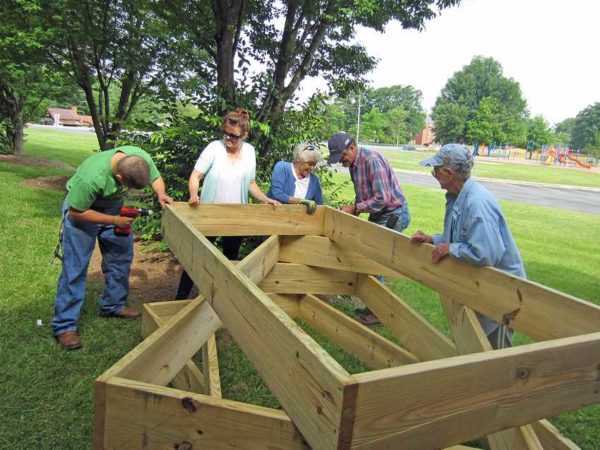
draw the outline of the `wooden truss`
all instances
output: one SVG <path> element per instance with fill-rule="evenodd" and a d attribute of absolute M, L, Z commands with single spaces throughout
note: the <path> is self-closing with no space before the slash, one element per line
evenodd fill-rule
<path fill-rule="evenodd" d="M 475 268 L 448 257 L 438 265 L 431 264 L 431 245 L 414 245 L 405 236 L 324 206 L 313 215 L 307 215 L 303 206 L 237 205 L 203 205 L 193 209 L 178 203 L 163 212 L 163 229 L 168 245 L 202 292 L 198 300 L 144 305 L 143 335 L 148 337 L 96 381 L 95 449 L 328 449 L 417 449 L 468 448 L 457 444 L 486 436 L 492 450 L 571 450 L 579 448 L 542 418 L 600 402 L 600 307 L 491 268 Z M 221 399 L 214 332 L 225 326 L 280 402 L 286 412 Z M 409 277 L 439 292 L 454 338 L 448 339 L 375 278 L 375 274 Z M 400 345 L 383 338 L 318 298 L 316 294 L 352 294 L 366 303 L 395 335 Z M 492 352 L 473 311 L 479 311 L 531 337 L 536 343 Z M 298 317 L 363 361 L 372 371 L 351 375 L 296 324 Z M 230 262 L 205 237 L 217 235 L 266 235 L 270 237 L 238 264 Z M 202 350 L 202 369 L 190 361 Z"/>

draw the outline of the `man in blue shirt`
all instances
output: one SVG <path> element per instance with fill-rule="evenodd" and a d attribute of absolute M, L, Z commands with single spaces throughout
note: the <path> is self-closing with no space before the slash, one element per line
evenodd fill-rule
<path fill-rule="evenodd" d="M 443 146 L 437 154 L 430 158 L 421 162 L 421 165 L 433 167 L 432 175 L 436 178 L 442 189 L 446 190 L 446 209 L 443 233 L 430 236 L 419 230 L 410 238 L 415 243 L 432 243 L 435 247 L 432 254 L 432 263 L 437 263 L 449 254 L 456 258 L 477 266 L 491 266 L 522 278 L 526 276 L 521 256 L 498 203 L 488 190 L 470 178 L 473 161 L 472 155 L 467 148 L 459 144 L 448 144 Z M 503 348 L 511 345 L 512 330 L 477 312 L 478 319 L 493 348 Z"/>

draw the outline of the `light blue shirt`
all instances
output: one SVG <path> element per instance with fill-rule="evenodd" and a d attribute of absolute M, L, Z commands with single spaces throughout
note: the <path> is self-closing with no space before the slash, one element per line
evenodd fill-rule
<path fill-rule="evenodd" d="M 202 203 L 215 203 L 218 189 L 224 189 L 225 180 L 233 175 L 233 166 L 227 155 L 227 151 L 222 140 L 218 140 L 210 143 L 201 153 L 194 167 L 195 170 L 205 175 L 202 186 L 201 195 L 200 199 Z M 235 188 L 233 193 L 235 197 L 239 199 L 236 203 L 248 204 L 248 195 L 250 184 L 255 181 L 256 163 L 255 150 L 253 146 L 246 142 L 243 142 L 240 152 L 240 157 L 238 163 L 242 172 L 240 183 Z"/>
<path fill-rule="evenodd" d="M 520 277 L 526 277 L 521 256 L 498 203 L 484 186 L 468 178 L 458 195 L 447 193 L 447 199 L 443 233 L 433 236 L 434 245 L 446 242 L 450 243 L 448 252 L 453 256 L 478 266 L 492 266 Z"/>
<path fill-rule="evenodd" d="M 521 256 L 498 203 L 486 188 L 471 179 L 467 179 L 458 195 L 446 193 L 447 200 L 443 234 L 433 235 L 433 244 L 449 243 L 449 252 L 452 256 L 477 266 L 491 266 L 517 276 L 525 278 L 526 274 Z M 478 314 L 485 332 L 489 334 L 499 327 L 497 323 L 486 317 Z"/>

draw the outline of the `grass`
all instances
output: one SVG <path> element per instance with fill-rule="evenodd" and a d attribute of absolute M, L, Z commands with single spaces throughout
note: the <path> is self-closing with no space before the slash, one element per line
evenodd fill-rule
<path fill-rule="evenodd" d="M 80 450 L 90 448 L 93 419 L 93 380 L 140 341 L 139 323 L 98 318 L 95 312 L 95 299 L 100 292 L 100 285 L 90 284 L 81 324 L 86 346 L 81 351 L 68 353 L 58 349 L 53 340 L 49 324 L 52 315 L 55 287 L 60 265 L 49 264 L 56 240 L 62 194 L 21 186 L 24 179 L 39 176 L 69 174 L 68 170 L 43 167 L 28 167 L 0 162 L 0 188 L 5 193 L 0 201 L 3 213 L 0 217 L 0 336 L 3 360 L 0 370 L 0 449 L 43 449 Z M 600 242 L 596 236 L 600 226 L 600 216 L 504 202 L 503 207 L 524 258 L 529 278 L 600 305 Z M 247 359 L 229 339 L 219 339 L 221 373 L 224 393 L 227 398 L 276 407 L 278 403 L 262 382 Z M 418 230 L 436 231 L 441 229 L 444 206 L 442 190 L 404 186 L 413 217 L 408 233 Z M 38 134 L 38 130 L 29 130 L 27 153 L 39 157 L 50 157 L 75 164 L 90 153 L 90 142 L 77 139 L 72 142 L 63 134 Z M 563 433 L 580 445 L 583 450 L 600 449 L 600 406 L 594 406 L 572 413 L 563 414 L 553 421 Z M 442 331 L 449 332 L 435 293 L 417 283 L 401 280 L 389 280 L 389 285 Z M 365 370 L 357 360 L 329 343 L 304 324 L 299 323 L 351 372 Z M 352 309 L 340 298 L 336 306 L 352 315 Z M 350 199 L 353 195 L 352 186 L 346 186 L 344 196 Z M 44 326 L 35 326 L 38 319 L 43 320 Z"/>
<path fill-rule="evenodd" d="M 98 142 L 94 133 L 79 131 L 65 131 L 55 130 L 51 128 L 28 128 L 25 132 L 26 139 L 25 150 L 27 155 L 37 158 L 49 160 L 61 161 L 71 166 L 76 167 L 86 158 L 99 149 Z"/>
<path fill-rule="evenodd" d="M 526 164 L 490 161 L 483 157 L 478 157 L 473 170 L 473 175 L 477 177 L 555 184 L 586 187 L 600 187 L 600 173 L 582 169 L 562 168 L 555 166 L 548 166 L 541 164 Z M 397 169 L 429 173 L 431 169 L 419 165 L 420 161 L 433 155 L 433 152 L 410 151 L 384 151 L 383 153 L 390 161 L 393 167 Z"/>

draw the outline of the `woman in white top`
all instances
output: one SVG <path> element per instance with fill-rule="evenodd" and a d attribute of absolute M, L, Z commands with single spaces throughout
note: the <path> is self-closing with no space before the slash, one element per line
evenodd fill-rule
<path fill-rule="evenodd" d="M 249 131 L 249 113 L 239 107 L 225 116 L 223 122 L 223 139 L 211 142 L 201 153 L 189 178 L 189 205 L 193 207 L 201 203 L 247 204 L 249 199 L 248 193 L 259 202 L 277 205 L 281 203 L 266 196 L 255 182 L 256 162 L 255 150 L 253 146 L 245 141 Z M 224 255 L 231 260 L 237 260 L 242 241 L 242 237 L 221 237 Z M 188 298 L 193 282 L 184 270 L 182 275 L 176 298 L 181 299 Z M 201 181 L 203 182 L 200 197 L 198 193 Z"/>

